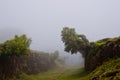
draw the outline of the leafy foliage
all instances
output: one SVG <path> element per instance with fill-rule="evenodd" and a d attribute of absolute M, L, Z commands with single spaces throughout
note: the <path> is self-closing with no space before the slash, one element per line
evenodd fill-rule
<path fill-rule="evenodd" d="M 90 42 L 89 44 L 89 42 L 85 35 L 80 35 L 76 33 L 74 28 L 72 28 L 64 27 L 61 33 L 63 44 L 64 42 L 65 47 L 65 51 L 70 52 L 73 54 L 74 53 L 80 52 L 85 59 L 85 70 L 90 72 L 97 68 L 98 66 L 103 65 L 101 64 L 109 58 L 112 58 L 118 56 L 116 57 L 120 57 L 120 37 L 112 38 L 105 38 L 101 40 L 94 42 Z"/>
<path fill-rule="evenodd" d="M 25 36 L 27 35 L 17 36 L 17 35 L 13 38 L 15 39 L 8 40 L 5 42 L 1 44 L 0 45 L 0 76 L 1 80 L 3 80 L 8 77 L 13 77 L 14 75 L 18 75 L 20 73 L 20 69 L 21 65 L 19 65 L 19 57 L 26 54 L 30 53 L 29 50 L 29 46 L 31 42 L 31 39 L 29 39 Z M 23 62 L 24 64 L 24 61 Z"/>
<path fill-rule="evenodd" d="M 14 39 L 10 40 L 8 40 L 0 45 L 0 53 L 1 57 L 3 55 L 11 56 L 12 55 L 23 55 L 28 53 L 30 44 L 31 43 L 31 39 L 28 39 L 26 36 L 26 35 L 19 36 L 15 35 Z"/>
<path fill-rule="evenodd" d="M 63 43 L 65 44 L 65 51 L 70 52 L 73 54 L 74 53 L 80 52 L 83 56 L 84 58 L 85 56 L 88 51 L 89 47 L 90 47 L 89 42 L 85 35 L 80 35 L 76 33 L 74 28 L 72 28 L 64 27 L 61 33 Z"/>
<path fill-rule="evenodd" d="M 59 57 L 59 53 L 60 52 L 56 51 L 55 52 L 50 54 L 48 53 L 37 51 L 30 50 L 29 48 L 31 41 L 31 39 L 27 38 L 26 35 L 19 36 L 15 35 L 14 39 L 8 40 L 3 43 L 0 44 L 0 79 L 2 80 L 6 80 L 4 79 L 8 80 L 9 78 L 18 77 L 19 77 L 19 73 L 20 75 L 22 71 L 23 72 L 27 74 L 34 74 L 46 71 L 51 68 L 55 66 L 56 64 L 55 65 L 55 60 Z"/>

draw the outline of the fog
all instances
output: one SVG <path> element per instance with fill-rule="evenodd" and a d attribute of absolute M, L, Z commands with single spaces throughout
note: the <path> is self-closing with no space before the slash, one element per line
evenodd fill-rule
<path fill-rule="evenodd" d="M 10 39 L 16 34 L 20 35 L 21 34 L 25 34 L 32 39 L 31 48 L 31 49 L 50 52 L 57 50 L 62 54 L 66 56 L 67 55 L 68 55 L 77 62 L 77 60 L 81 60 L 81 56 L 79 53 L 76 55 L 71 56 L 69 53 L 65 53 L 64 50 L 64 45 L 61 40 L 61 31 L 64 26 L 75 28 L 77 33 L 81 34 L 85 34 L 90 41 L 94 41 L 107 37 L 114 37 L 119 36 L 120 32 L 120 5 L 120 0 L 0 0 L 0 41 L 2 42 L 8 39 Z"/>

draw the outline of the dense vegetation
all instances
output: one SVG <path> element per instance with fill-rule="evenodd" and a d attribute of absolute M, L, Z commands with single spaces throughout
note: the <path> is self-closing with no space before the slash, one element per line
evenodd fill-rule
<path fill-rule="evenodd" d="M 61 33 L 62 39 L 63 43 L 64 41 L 65 47 L 65 51 L 70 52 L 73 54 L 74 53 L 80 52 L 81 53 L 84 58 L 88 52 L 90 48 L 90 44 L 88 40 L 85 35 L 81 34 L 83 35 L 80 35 L 76 33 L 74 28 L 72 28 L 64 27 Z"/>
<path fill-rule="evenodd" d="M 31 41 L 31 39 L 27 38 L 26 35 L 18 36 L 17 35 L 13 38 L 15 39 L 8 40 L 3 43 L 0 44 L 0 80 L 6 80 L 4 79 L 8 80 L 9 78 L 18 77 L 21 73 L 30 74 L 34 74 L 46 71 L 50 69 L 55 66 L 56 66 L 55 60 L 56 60 L 59 62 L 62 61 L 64 62 L 64 60 L 59 59 L 59 61 L 56 59 L 58 59 L 59 55 L 59 53 L 60 52 L 56 51 L 52 53 L 47 53 L 38 51 L 30 50 L 29 48 Z"/>
<path fill-rule="evenodd" d="M 50 70 L 54 67 L 58 65 L 63 65 L 65 62 L 64 58 L 59 58 L 59 52 L 57 51 L 50 53 L 43 52 L 31 50 L 30 49 L 29 47 L 31 42 L 31 39 L 27 38 L 27 36 L 25 35 L 19 36 L 15 35 L 15 37 L 13 39 L 5 41 L 4 43 L 0 43 L 0 80 L 36 80 L 40 79 L 40 80 L 44 79 L 59 80 L 119 80 L 120 78 L 120 68 L 119 70 L 120 64 L 120 37 L 112 38 L 107 38 L 93 42 L 89 42 L 85 35 L 81 34 L 80 35 L 76 33 L 74 28 L 72 28 L 64 27 L 61 33 L 63 43 L 64 41 L 65 47 L 65 51 L 70 52 L 73 54 L 79 52 L 81 53 L 85 61 L 85 68 L 83 69 L 76 69 L 75 72 L 73 68 L 72 70 L 62 67 L 64 68 L 56 68 L 52 71 Z M 48 75 L 48 73 L 51 73 L 52 72 L 53 72 L 52 76 L 51 74 Z M 54 73 L 54 71 L 57 71 L 57 73 Z M 83 77 L 81 73 L 85 74 L 83 75 Z M 41 72 L 45 72 L 42 74 L 41 73 Z"/>
<path fill-rule="evenodd" d="M 112 58 L 118 56 L 116 57 L 120 57 L 120 53 L 119 55 L 120 49 L 120 37 L 115 38 L 111 39 L 113 38 L 107 38 L 94 42 L 89 42 L 89 40 L 84 36 L 86 35 L 80 35 L 76 33 L 74 28 L 72 28 L 64 27 L 61 33 L 62 39 L 63 43 L 64 41 L 65 47 L 65 51 L 70 52 L 71 52 L 71 54 L 79 52 L 82 54 L 85 59 L 85 67 L 86 71 L 92 71 L 102 64 L 103 62 L 109 58 Z"/>
<path fill-rule="evenodd" d="M 94 42 L 89 42 L 87 38 L 86 39 L 85 35 L 80 35 L 76 33 L 74 28 L 70 28 L 67 27 L 63 28 L 63 29 L 61 33 L 63 43 L 64 41 L 65 47 L 65 51 L 70 52 L 71 52 L 71 54 L 78 52 L 80 52 L 84 58 L 85 62 L 85 69 L 87 72 L 91 72 L 100 66 L 105 62 L 109 60 L 110 59 L 119 58 L 120 56 L 120 37 L 112 38 L 107 38 Z M 119 77 L 117 76 L 120 76 L 120 70 L 116 69 L 118 70 L 111 72 L 107 74 L 106 74 L 107 68 L 106 70 L 104 69 L 106 75 L 103 75 L 102 74 L 103 73 L 98 74 L 96 78 L 96 75 L 93 75 L 91 79 L 94 80 L 104 80 L 104 77 L 103 76 L 107 76 L 109 75 L 111 77 L 111 75 L 116 77 L 114 77 L 107 79 L 110 80 L 108 79 L 115 80 L 120 80 L 118 79 Z M 120 66 L 117 66 L 118 65 L 116 64 L 112 66 L 110 65 L 112 68 L 111 68 L 107 67 L 112 70 L 113 69 L 115 68 L 113 67 L 120 67 Z M 97 74 L 97 70 L 96 69 L 95 74 Z M 109 63 L 112 64 L 112 63 L 113 62 Z M 102 75 L 102 77 L 101 79 L 101 75 Z M 98 76 L 99 74 L 100 76 Z"/>
<path fill-rule="evenodd" d="M 81 66 L 76 67 L 68 68 L 67 67 L 55 68 L 47 71 L 43 73 L 36 74 L 30 75 L 24 74 L 24 73 L 19 76 L 19 78 L 14 78 L 9 80 L 119 80 L 120 78 L 120 58 L 113 58 L 115 59 L 111 59 L 103 63 L 103 65 L 97 68 L 89 74 L 83 69 L 85 68 L 78 68 Z"/>
<path fill-rule="evenodd" d="M 113 58 L 115 59 L 111 59 L 103 64 L 103 65 L 99 67 L 95 70 L 89 75 L 90 80 L 120 80 L 120 58 Z"/>
<path fill-rule="evenodd" d="M 110 59 L 110 58 L 119 57 L 120 57 L 120 37 L 115 37 L 117 38 L 108 38 L 104 39 L 94 42 L 91 43 L 91 48 L 88 55 L 86 57 L 86 69 L 89 71 L 91 71 L 95 69 L 99 66 L 103 64 L 102 63 Z"/>
<path fill-rule="evenodd" d="M 13 38 L 15 39 L 8 40 L 3 43 L 0 44 L 0 76 L 1 80 L 8 77 L 13 77 L 14 75 L 18 75 L 20 71 L 20 66 L 22 65 L 19 65 L 18 61 L 18 57 L 23 56 L 21 55 L 26 55 L 30 53 L 29 46 L 31 41 L 30 39 L 25 36 L 27 35 L 17 36 L 17 35 Z"/>

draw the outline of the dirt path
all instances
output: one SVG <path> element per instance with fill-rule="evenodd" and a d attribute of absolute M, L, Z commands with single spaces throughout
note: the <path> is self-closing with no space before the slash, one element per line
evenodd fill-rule
<path fill-rule="evenodd" d="M 69 72 L 70 70 L 71 69 L 66 69 L 58 73 L 58 76 L 54 79 L 52 80 L 58 80 L 58 79 L 66 74 L 66 72 Z"/>

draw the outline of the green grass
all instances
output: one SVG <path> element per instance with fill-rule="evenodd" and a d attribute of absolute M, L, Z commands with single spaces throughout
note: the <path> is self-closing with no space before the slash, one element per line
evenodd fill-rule
<path fill-rule="evenodd" d="M 23 74 L 18 78 L 20 79 L 10 79 L 13 80 L 88 80 L 88 74 L 85 72 L 83 68 L 79 69 L 81 68 L 75 68 L 77 67 L 72 68 L 68 68 L 62 67 L 64 68 L 55 68 L 46 72 L 33 75 L 29 75 Z"/>
<path fill-rule="evenodd" d="M 67 72 L 62 76 L 55 80 L 88 80 L 88 75 L 87 77 L 88 74 L 83 70 L 85 69 L 80 68 L 82 69 L 73 69 L 69 72 L 70 71 Z"/>
<path fill-rule="evenodd" d="M 86 72 L 85 72 L 83 68 L 75 67 L 68 67 L 70 68 L 65 67 L 57 68 L 59 67 L 50 70 L 46 72 L 41 73 L 32 75 L 28 75 L 24 74 L 24 73 L 19 76 L 20 77 L 16 79 L 16 78 L 10 80 L 120 80 L 120 58 L 116 58 L 118 59 L 112 59 L 106 62 L 101 66 L 96 69 L 91 73 L 89 74 Z"/>
<path fill-rule="evenodd" d="M 120 58 L 116 59 L 112 59 L 106 62 L 101 66 L 96 69 L 91 73 L 89 74 L 86 72 L 85 72 L 83 68 L 76 67 L 72 67 L 71 69 L 71 67 L 67 68 L 66 67 L 56 68 L 50 70 L 46 72 L 32 75 L 28 75 L 24 74 L 20 75 L 19 78 L 11 79 L 12 80 L 120 80 Z"/>
<path fill-rule="evenodd" d="M 120 58 L 117 59 L 112 59 L 106 62 L 101 66 L 99 67 L 95 70 L 89 75 L 91 79 L 95 78 L 94 79 L 96 78 L 98 80 L 120 80 Z"/>

